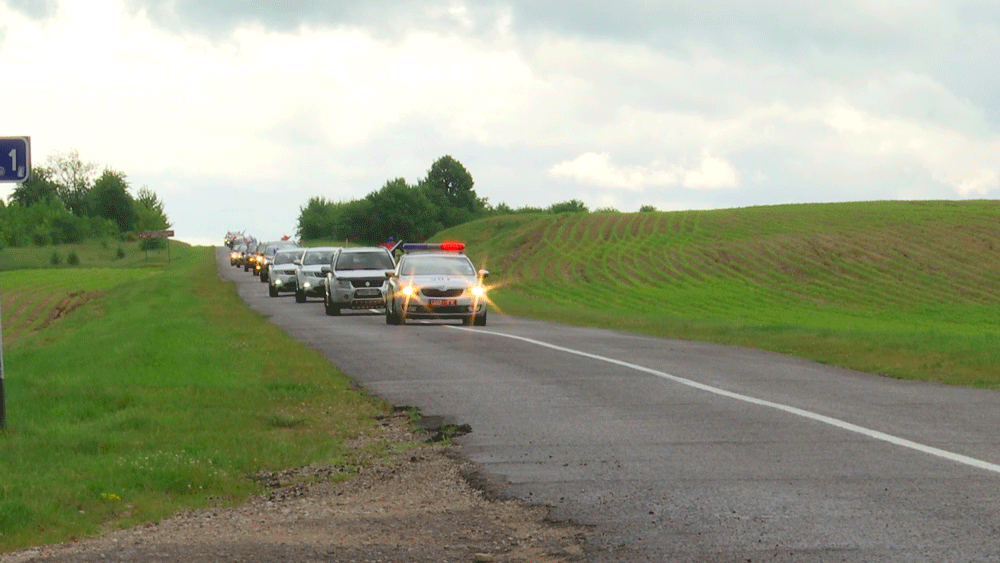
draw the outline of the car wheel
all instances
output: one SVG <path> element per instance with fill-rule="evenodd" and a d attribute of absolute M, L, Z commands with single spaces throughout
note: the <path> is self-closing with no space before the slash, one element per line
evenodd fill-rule
<path fill-rule="evenodd" d="M 487 322 L 487 314 L 485 310 L 481 316 L 475 316 L 473 324 L 476 326 L 486 326 Z"/>
<path fill-rule="evenodd" d="M 395 312 L 394 307 L 392 307 L 391 303 L 387 303 L 386 308 L 386 324 L 393 325 L 399 325 L 403 323 L 402 319 L 399 314 Z"/>
<path fill-rule="evenodd" d="M 306 301 L 306 296 L 304 291 L 296 289 L 295 294 L 295 301 L 298 303 L 305 303 Z"/>
<path fill-rule="evenodd" d="M 327 293 L 324 297 L 324 303 L 325 313 L 330 316 L 339 316 L 341 312 L 341 307 L 334 305 L 328 295 Z"/>
<path fill-rule="evenodd" d="M 269 284 L 269 296 L 272 297 L 278 297 L 278 292 L 275 286 Z"/>

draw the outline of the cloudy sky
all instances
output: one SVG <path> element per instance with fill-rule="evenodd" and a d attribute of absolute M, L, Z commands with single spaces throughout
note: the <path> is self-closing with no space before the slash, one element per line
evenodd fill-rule
<path fill-rule="evenodd" d="M 397 176 L 415 184 L 443 154 L 459 159 L 474 176 L 476 192 L 493 204 L 542 207 L 576 198 L 591 207 L 634 211 L 644 204 L 663 210 L 724 208 L 785 203 L 902 199 L 998 198 L 1000 192 L 1000 3 L 995 0 L 483 0 L 271 0 L 0 0 L 0 136 L 31 135 L 33 165 L 43 165 L 51 154 L 77 150 L 83 160 L 126 173 L 134 189 L 147 185 L 161 197 L 180 241 L 216 245 L 227 230 L 244 230 L 267 240 L 294 233 L 300 208 L 314 195 L 337 201 L 359 199 Z M 0 183 L 0 197 L 7 197 L 13 185 Z"/>

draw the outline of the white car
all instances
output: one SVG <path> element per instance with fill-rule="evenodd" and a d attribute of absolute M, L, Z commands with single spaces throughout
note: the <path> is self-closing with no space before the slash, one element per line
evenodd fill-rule
<path fill-rule="evenodd" d="M 309 296 L 322 297 L 325 292 L 325 282 L 326 273 L 321 270 L 329 265 L 333 254 L 341 248 L 338 247 L 307 247 L 301 258 L 294 263 L 297 267 L 296 274 L 296 280 L 295 301 L 304 304 Z"/>
<path fill-rule="evenodd" d="M 483 283 L 489 272 L 485 270 L 477 271 L 469 258 L 463 252 L 465 244 L 452 242 L 436 244 L 404 244 L 403 248 L 407 253 L 400 258 L 395 271 L 389 274 L 386 292 L 386 323 L 393 325 L 403 324 L 409 319 L 459 319 L 465 324 L 485 326 L 487 319 L 487 290 Z"/>
<path fill-rule="evenodd" d="M 268 270 L 269 297 L 278 297 L 281 292 L 294 292 L 297 287 L 297 267 L 294 262 L 301 259 L 306 249 L 293 247 L 279 249 L 271 259 Z"/>
<path fill-rule="evenodd" d="M 275 241 L 267 244 L 263 252 L 262 258 L 258 265 L 259 267 L 259 278 L 261 282 L 268 282 L 270 267 L 273 261 L 274 256 L 278 250 L 285 248 L 296 248 L 297 246 L 293 241 Z"/>
<path fill-rule="evenodd" d="M 326 315 L 339 315 L 342 309 L 382 309 L 385 305 L 385 289 L 388 272 L 394 271 L 395 261 L 387 247 L 352 247 L 342 249 L 334 254 L 328 267 L 323 269 L 326 273 L 324 302 Z"/>

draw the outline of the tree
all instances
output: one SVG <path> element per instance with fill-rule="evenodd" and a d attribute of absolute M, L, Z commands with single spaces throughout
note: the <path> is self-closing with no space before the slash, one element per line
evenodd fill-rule
<path fill-rule="evenodd" d="M 657 210 L 655 206 L 651 205 L 642 205 L 639 210 L 639 212 L 643 213 L 648 212 L 656 212 Z"/>
<path fill-rule="evenodd" d="M 57 184 L 50 179 L 52 175 L 52 171 L 45 167 L 37 167 L 32 170 L 32 176 L 28 182 L 17 184 L 10 197 L 11 202 L 16 202 L 24 207 L 28 207 L 40 201 L 54 201 L 59 199 L 59 188 Z"/>
<path fill-rule="evenodd" d="M 567 201 L 553 204 L 550 206 L 548 211 L 554 214 L 571 212 L 584 213 L 588 212 L 587 206 L 582 201 L 575 199 Z"/>
<path fill-rule="evenodd" d="M 136 215 L 135 230 L 144 231 L 154 231 L 167 229 L 170 225 L 169 220 L 163 209 L 163 203 L 154 191 L 144 185 L 138 191 L 134 203 L 134 207 Z M 142 239 L 141 248 L 147 250 L 165 247 L 167 243 L 165 238 Z"/>
<path fill-rule="evenodd" d="M 74 149 L 64 153 L 56 153 L 48 158 L 48 167 L 51 172 L 51 179 L 58 187 L 59 197 L 70 211 L 79 216 L 85 216 L 90 215 L 89 204 L 89 193 L 93 185 L 97 167 L 96 163 L 84 163 L 80 158 L 78 151 Z"/>
<path fill-rule="evenodd" d="M 450 227 L 470 220 L 483 211 L 486 206 L 486 201 L 477 197 L 473 188 L 474 182 L 472 176 L 461 163 L 449 155 L 445 155 L 433 163 L 426 177 L 417 185 L 425 192 L 432 203 L 438 208 L 440 221 L 444 227 Z"/>
<path fill-rule="evenodd" d="M 423 190 L 416 186 L 409 186 L 403 178 L 389 180 L 380 190 L 370 193 L 365 199 L 370 206 L 362 210 L 370 214 L 363 221 L 368 227 L 364 241 L 371 243 L 380 243 L 389 240 L 424 241 L 443 227 L 438 220 L 439 210 Z"/>
<path fill-rule="evenodd" d="M 301 207 L 296 232 L 298 237 L 303 240 L 311 240 L 329 238 L 339 236 L 335 233 L 338 221 L 338 213 L 337 204 L 322 197 L 314 197 L 309 199 L 305 207 Z"/>
<path fill-rule="evenodd" d="M 101 176 L 97 179 L 89 193 L 90 207 L 94 215 L 114 221 L 118 226 L 121 232 L 135 231 L 138 217 L 135 207 L 135 203 L 128 191 L 129 185 L 125 174 L 111 169 L 105 169 Z"/>

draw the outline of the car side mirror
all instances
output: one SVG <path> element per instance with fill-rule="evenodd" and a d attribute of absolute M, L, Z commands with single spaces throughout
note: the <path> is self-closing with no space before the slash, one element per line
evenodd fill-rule
<path fill-rule="evenodd" d="M 325 266 L 321 268 L 321 272 L 325 274 L 329 274 L 331 272 L 331 268 L 329 266 Z"/>
<path fill-rule="evenodd" d="M 396 272 L 394 271 L 385 271 L 385 277 L 388 279 L 395 278 L 396 276 Z"/>
<path fill-rule="evenodd" d="M 484 269 L 480 269 L 478 272 L 480 278 L 484 278 L 488 277 L 490 273 L 489 271 Z"/>
<path fill-rule="evenodd" d="M 294 261 L 293 259 L 293 264 L 297 266 L 301 266 L 301 260 L 297 259 L 296 259 Z"/>

